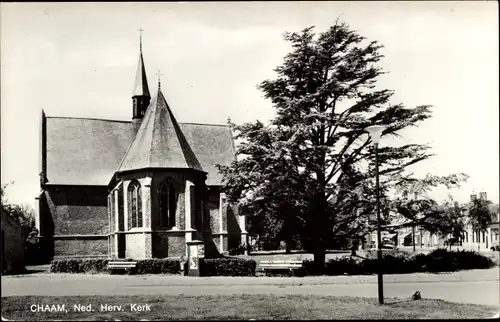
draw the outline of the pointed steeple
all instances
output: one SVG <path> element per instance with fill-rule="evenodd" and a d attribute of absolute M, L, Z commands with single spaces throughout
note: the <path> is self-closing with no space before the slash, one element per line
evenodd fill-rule
<path fill-rule="evenodd" d="M 132 97 L 139 96 L 144 96 L 151 97 L 150 94 L 147 79 L 144 63 L 142 51 L 141 50 L 139 57 L 138 65 L 136 73 L 136 75 Z"/>
<path fill-rule="evenodd" d="M 148 108 L 134 140 L 130 145 L 128 150 L 117 170 L 119 172 L 149 168 L 191 169 L 203 171 L 201 166 L 179 126 L 161 91 L 162 90 L 158 90 L 158 94 L 152 101 Z"/>
<path fill-rule="evenodd" d="M 133 119 L 142 119 L 148 106 L 151 99 L 147 79 L 142 50 L 142 29 L 139 29 L 140 33 L 140 48 L 139 59 L 136 74 L 134 86 L 132 95 L 133 105 Z"/>

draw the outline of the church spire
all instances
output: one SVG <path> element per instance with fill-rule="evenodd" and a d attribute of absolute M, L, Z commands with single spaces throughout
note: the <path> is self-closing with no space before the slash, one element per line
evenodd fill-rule
<path fill-rule="evenodd" d="M 137 30 L 140 32 L 140 51 L 142 54 L 142 32 L 145 30 L 141 28 Z"/>
<path fill-rule="evenodd" d="M 177 169 L 187 169 L 204 171 L 176 120 L 161 90 L 158 90 L 158 94 L 154 97 L 134 138 L 119 166 L 117 171 L 121 172 L 152 168 Z"/>
<path fill-rule="evenodd" d="M 158 70 L 156 74 L 158 77 L 158 91 L 162 90 L 161 89 L 161 79 L 160 79 L 163 74 Z"/>
<path fill-rule="evenodd" d="M 136 75 L 132 97 L 133 103 L 133 119 L 142 119 L 149 104 L 151 99 L 147 79 L 144 63 L 142 51 L 142 34 L 143 28 L 139 29 L 140 35 L 140 49 L 138 65 Z"/>

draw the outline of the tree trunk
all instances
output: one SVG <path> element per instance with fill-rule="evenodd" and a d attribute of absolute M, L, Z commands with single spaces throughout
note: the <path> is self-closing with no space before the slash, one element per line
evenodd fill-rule
<path fill-rule="evenodd" d="M 288 237 L 286 241 L 285 242 L 285 253 L 288 254 L 291 252 L 291 238 Z"/>
<path fill-rule="evenodd" d="M 413 252 L 416 252 L 415 243 L 415 225 L 413 225 L 412 228 L 412 240 Z"/>
<path fill-rule="evenodd" d="M 326 258 L 326 252 L 325 247 L 321 244 L 323 243 L 318 243 L 315 248 L 315 249 L 313 253 L 314 257 L 314 270 L 316 274 L 321 275 L 324 273 Z"/>
<path fill-rule="evenodd" d="M 419 240 L 420 244 L 420 248 L 424 247 L 423 246 L 423 232 L 421 228 L 420 229 L 420 242 Z"/>

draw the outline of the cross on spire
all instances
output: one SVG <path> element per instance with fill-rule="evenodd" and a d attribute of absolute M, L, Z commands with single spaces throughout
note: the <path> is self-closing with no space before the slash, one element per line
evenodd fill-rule
<path fill-rule="evenodd" d="M 161 87 L 161 76 L 165 75 L 158 70 L 156 74 L 158 77 L 158 89 L 162 88 Z"/>
<path fill-rule="evenodd" d="M 138 30 L 140 33 L 140 50 L 142 53 L 142 32 L 145 30 L 141 28 L 138 29 Z"/>

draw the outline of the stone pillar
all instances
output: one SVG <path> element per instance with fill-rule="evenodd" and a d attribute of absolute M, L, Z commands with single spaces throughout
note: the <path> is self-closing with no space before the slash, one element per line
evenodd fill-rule
<path fill-rule="evenodd" d="M 114 248 L 114 253 L 116 258 L 118 258 L 118 234 L 115 232 L 119 231 L 119 218 L 118 199 L 118 191 L 119 190 L 115 189 L 112 192 L 113 196 L 113 200 L 115 213 L 113 214 L 115 217 L 115 221 Z"/>
<path fill-rule="evenodd" d="M 41 217 L 40 208 L 40 200 L 41 196 L 43 193 L 43 191 L 42 190 L 35 198 L 35 226 L 38 231 L 38 236 L 40 236 L 42 235 L 41 226 L 41 220 L 40 215 Z"/>
<path fill-rule="evenodd" d="M 191 200 L 192 196 L 191 195 L 191 188 L 194 184 L 190 181 L 186 180 L 185 187 L 185 229 L 186 231 L 192 229 L 192 218 L 193 212 Z M 187 238 L 186 241 L 188 241 Z"/>
<path fill-rule="evenodd" d="M 127 231 L 131 228 L 129 227 L 128 226 L 129 221 L 128 214 L 128 187 L 130 183 L 130 181 L 125 181 L 127 182 L 124 182 L 121 188 L 122 190 L 123 188 L 123 209 L 124 231 Z"/>
<path fill-rule="evenodd" d="M 146 231 L 142 234 L 144 234 L 144 255 L 145 259 L 150 259 L 153 257 L 152 246 L 152 235 L 150 231 Z"/>
<path fill-rule="evenodd" d="M 219 208 L 219 234 L 220 232 L 219 239 L 219 251 L 221 254 L 224 250 L 223 246 L 224 242 L 224 234 L 223 236 L 224 231 L 223 222 L 224 218 L 223 209 L 225 205 L 225 193 L 220 193 Z"/>
<path fill-rule="evenodd" d="M 209 228 L 206 227 L 208 221 L 205 217 L 204 208 L 204 199 L 203 201 L 204 196 L 203 185 L 199 184 L 196 188 L 196 202 L 198 211 L 197 215 L 200 216 L 200 221 L 201 225 L 200 229 L 202 234 L 202 240 L 205 240 L 205 233 Z"/>
<path fill-rule="evenodd" d="M 152 216 L 152 206 L 151 201 L 152 193 L 151 188 L 152 178 L 147 177 L 142 180 L 141 194 L 142 198 L 142 208 L 143 222 L 144 230 L 149 231 L 151 230 Z"/>
<path fill-rule="evenodd" d="M 141 185 L 142 209 L 144 236 L 144 255 L 146 259 L 150 259 L 153 257 L 152 244 L 152 236 L 151 232 L 152 224 L 152 205 L 151 201 L 152 193 L 151 189 L 152 179 L 151 177 L 147 177 L 142 180 Z"/>
<path fill-rule="evenodd" d="M 184 216 L 185 228 L 184 226 L 185 232 L 185 238 L 186 248 L 185 246 L 186 258 L 188 255 L 188 250 L 187 243 L 193 241 L 193 233 L 196 231 L 192 227 L 192 222 L 193 218 L 194 210 L 192 206 L 192 200 L 195 196 L 192 195 L 192 187 L 194 187 L 194 183 L 186 179 L 185 185 L 184 200 L 185 198 Z M 176 224 L 180 221 L 176 220 Z"/>

